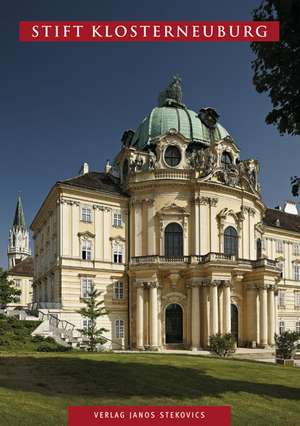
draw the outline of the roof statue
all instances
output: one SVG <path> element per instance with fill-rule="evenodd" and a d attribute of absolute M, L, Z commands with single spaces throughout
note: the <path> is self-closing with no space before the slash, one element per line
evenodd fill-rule
<path fill-rule="evenodd" d="M 158 99 L 159 106 L 163 106 L 167 104 L 170 104 L 174 102 L 178 104 L 182 104 L 183 95 L 182 94 L 181 79 L 178 75 L 174 75 L 172 80 L 169 84 L 168 87 L 159 94 L 159 101 Z"/>

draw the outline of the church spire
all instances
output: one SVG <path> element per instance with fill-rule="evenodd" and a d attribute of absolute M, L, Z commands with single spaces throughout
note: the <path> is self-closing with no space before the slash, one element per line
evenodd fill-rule
<path fill-rule="evenodd" d="M 18 196 L 17 202 L 14 219 L 13 223 L 13 227 L 18 227 L 24 229 L 28 228 L 26 226 L 25 217 L 23 209 L 22 202 L 20 194 Z"/>
<path fill-rule="evenodd" d="M 8 257 L 8 261 L 9 269 L 13 268 L 17 263 L 28 257 L 31 253 L 29 245 L 29 231 L 26 225 L 25 217 L 20 194 L 19 194 L 17 199 L 17 203 L 14 217 L 13 224 L 9 232 Z"/>

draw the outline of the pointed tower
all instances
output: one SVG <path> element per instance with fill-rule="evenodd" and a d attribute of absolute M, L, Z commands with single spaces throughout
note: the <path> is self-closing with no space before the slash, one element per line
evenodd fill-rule
<path fill-rule="evenodd" d="M 8 266 L 10 270 L 13 267 L 19 262 L 27 257 L 31 254 L 29 246 L 29 231 L 26 225 L 24 213 L 21 198 L 19 194 L 18 197 L 17 202 L 13 224 L 9 232 L 8 258 Z"/>

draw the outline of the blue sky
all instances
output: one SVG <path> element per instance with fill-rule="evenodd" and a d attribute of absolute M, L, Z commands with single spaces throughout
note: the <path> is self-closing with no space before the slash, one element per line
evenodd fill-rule
<path fill-rule="evenodd" d="M 197 112 L 200 107 L 212 106 L 219 112 L 222 125 L 228 130 L 240 148 L 242 158 L 256 157 L 261 165 L 260 180 L 262 184 L 264 201 L 271 207 L 291 197 L 289 183 L 289 176 L 299 173 L 300 144 L 298 137 L 280 137 L 275 128 L 265 125 L 264 118 L 271 106 L 267 96 L 256 92 L 252 83 L 251 61 L 253 56 L 248 43 L 190 43 L 42 44 L 23 44 L 18 41 L 18 24 L 20 20 L 139 20 L 249 20 L 253 9 L 261 0 L 228 1 L 214 0 L 171 0 L 143 2 L 134 0 L 105 2 L 95 0 L 42 2 L 38 0 L 22 1 L 12 0 L 1 5 L 0 132 L 2 161 L 0 171 L 0 265 L 5 267 L 8 230 L 13 218 L 17 193 L 21 190 L 27 223 L 30 223 L 49 189 L 56 181 L 76 175 L 81 164 L 87 160 L 92 170 L 102 170 L 107 157 L 112 159 L 119 149 L 121 135 L 125 129 L 135 128 L 156 103 L 158 94 L 168 83 L 173 74 L 179 73 L 183 81 L 184 102 Z"/>

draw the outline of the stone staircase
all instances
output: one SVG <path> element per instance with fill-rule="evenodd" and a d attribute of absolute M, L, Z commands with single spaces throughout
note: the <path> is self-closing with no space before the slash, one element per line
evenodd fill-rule
<path fill-rule="evenodd" d="M 50 313 L 46 310 L 37 310 L 36 314 L 41 322 L 37 328 L 32 332 L 32 336 L 36 336 L 51 337 L 59 344 L 63 346 L 68 347 L 84 349 L 86 348 L 86 338 L 76 329 L 75 325 L 65 320 L 61 320 L 54 314 Z"/>
<path fill-rule="evenodd" d="M 14 316 L 21 320 L 27 320 L 40 322 L 31 334 L 33 336 L 52 337 L 56 342 L 62 346 L 85 350 L 87 349 L 87 337 L 83 335 L 76 327 L 75 325 L 66 320 L 59 319 L 55 313 L 51 313 L 48 309 L 38 309 L 37 303 L 26 308 L 15 310 L 0 312 L 8 316 Z M 102 349 L 112 349 L 113 345 L 115 345 L 121 350 L 125 350 L 125 343 L 124 339 L 120 339 L 120 341 L 115 340 L 113 341 L 105 337 L 104 338 L 106 342 Z"/>
<path fill-rule="evenodd" d="M 37 312 L 39 320 L 42 321 L 38 327 L 32 332 L 32 336 L 39 335 L 45 337 L 51 337 L 59 344 L 66 347 L 70 347 L 83 350 L 87 350 L 87 337 L 82 334 L 78 329 L 76 329 L 75 325 L 65 320 L 59 319 L 56 315 L 44 310 L 38 310 Z M 124 349 L 125 347 L 124 341 L 121 343 L 109 339 L 104 337 L 107 346 L 109 346 L 104 349 L 111 349 L 113 344 L 117 345 L 120 349 Z"/>

